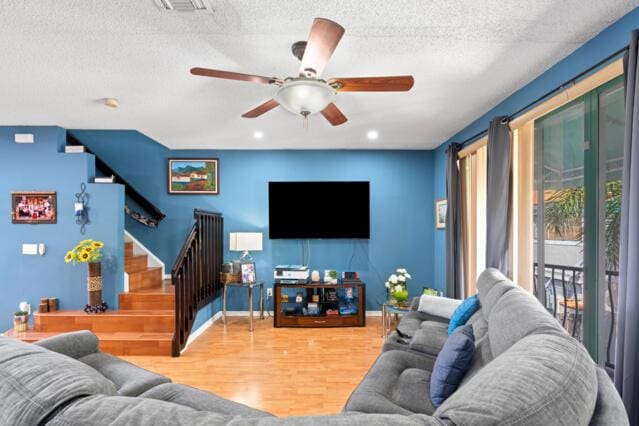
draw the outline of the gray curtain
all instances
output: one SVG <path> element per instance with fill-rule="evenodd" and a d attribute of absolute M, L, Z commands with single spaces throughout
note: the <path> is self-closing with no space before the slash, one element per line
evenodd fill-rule
<path fill-rule="evenodd" d="M 617 341 L 614 378 L 617 389 L 621 395 L 629 415 L 630 424 L 639 424 L 639 220 L 639 88 L 638 49 L 639 31 L 633 31 L 629 50 L 624 59 L 625 75 L 625 124 L 621 230 L 619 274 Z"/>
<path fill-rule="evenodd" d="M 486 248 L 486 266 L 497 268 L 508 276 L 508 256 L 511 201 L 511 175 L 512 151 L 511 134 L 507 117 L 496 117 L 490 123 L 488 134 L 487 159 Z"/>
<path fill-rule="evenodd" d="M 463 271 L 462 213 L 461 196 L 461 186 L 460 175 L 457 162 L 458 154 L 462 147 L 462 144 L 454 143 L 448 146 L 447 152 L 448 158 L 447 181 L 447 202 L 446 225 L 446 282 L 447 297 L 458 299 L 464 298 Z"/>

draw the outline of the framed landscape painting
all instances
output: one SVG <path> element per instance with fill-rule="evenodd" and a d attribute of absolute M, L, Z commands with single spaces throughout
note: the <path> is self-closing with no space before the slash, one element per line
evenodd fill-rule
<path fill-rule="evenodd" d="M 11 193 L 12 205 L 12 223 L 17 224 L 55 224 L 57 221 L 56 192 L 50 191 L 22 191 Z"/>
<path fill-rule="evenodd" d="M 171 194 L 204 194 L 219 195 L 219 161 L 215 158 L 189 159 L 176 158 L 168 160 L 168 192 Z"/>
<path fill-rule="evenodd" d="M 436 201 L 435 211 L 436 223 L 436 229 L 445 229 L 446 225 L 447 203 L 447 199 L 441 199 Z"/>

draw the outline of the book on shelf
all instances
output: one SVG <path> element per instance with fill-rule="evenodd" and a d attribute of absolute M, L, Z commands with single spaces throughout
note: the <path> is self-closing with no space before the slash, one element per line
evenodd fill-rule
<path fill-rule="evenodd" d="M 82 153 L 86 152 L 86 150 L 85 146 L 81 145 L 66 145 L 65 148 L 65 153 Z"/>
<path fill-rule="evenodd" d="M 95 177 L 94 179 L 94 183 L 114 183 L 115 179 L 116 178 L 112 175 L 108 177 Z"/>

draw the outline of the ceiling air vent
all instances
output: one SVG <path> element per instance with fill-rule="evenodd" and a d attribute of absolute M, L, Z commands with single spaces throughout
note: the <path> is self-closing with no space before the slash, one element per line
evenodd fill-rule
<path fill-rule="evenodd" d="M 210 1 L 206 0 L 154 0 L 155 4 L 161 11 L 174 12 L 212 12 Z"/>

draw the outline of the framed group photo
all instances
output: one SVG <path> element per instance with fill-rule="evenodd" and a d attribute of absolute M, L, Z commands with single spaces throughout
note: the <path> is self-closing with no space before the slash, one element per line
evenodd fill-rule
<path fill-rule="evenodd" d="M 57 199 L 56 192 L 52 191 L 17 191 L 11 193 L 12 217 L 12 223 L 17 224 L 55 224 L 57 221 Z"/>
<path fill-rule="evenodd" d="M 241 282 L 244 284 L 251 284 L 256 282 L 256 270 L 255 263 L 243 263 L 241 266 Z"/>

